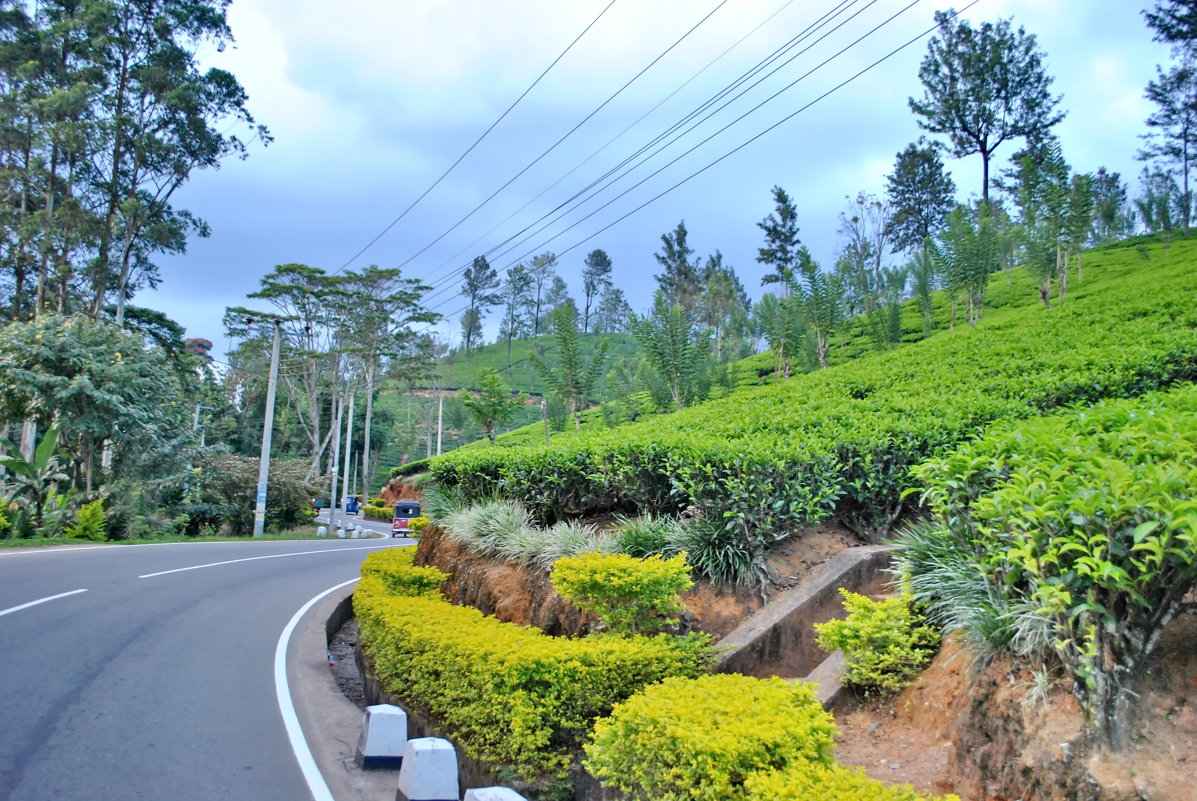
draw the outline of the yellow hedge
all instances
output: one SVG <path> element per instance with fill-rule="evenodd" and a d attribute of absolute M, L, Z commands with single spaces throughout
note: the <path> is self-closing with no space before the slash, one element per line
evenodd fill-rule
<path fill-rule="evenodd" d="M 355 608 L 366 653 L 373 659 L 382 686 L 438 720 L 469 755 L 497 767 L 509 767 L 515 776 L 530 780 L 552 777 L 560 785 L 595 718 L 608 714 L 614 705 L 646 686 L 671 676 L 695 676 L 705 672 L 710 660 L 709 640 L 703 636 L 619 638 L 605 635 L 576 639 L 550 637 L 537 629 L 501 622 L 470 607 L 460 607 L 428 597 L 406 597 L 390 593 L 381 575 L 370 566 L 355 595 Z"/>
<path fill-rule="evenodd" d="M 745 784 L 748 799 L 752 801 L 854 801 L 961 801 L 955 794 L 933 798 L 919 795 L 908 785 L 886 785 L 865 775 L 862 770 L 836 765 L 798 765 L 783 770 L 758 773 L 749 776 Z"/>
<path fill-rule="evenodd" d="M 366 504 L 362 506 L 362 513 L 366 518 L 389 521 L 393 520 L 393 506 L 385 506 Z"/>
<path fill-rule="evenodd" d="M 439 597 L 437 591 L 440 585 L 449 575 L 434 567 L 413 567 L 415 547 L 398 547 L 375 552 L 367 557 L 362 563 L 361 572 L 363 577 L 370 576 L 379 578 L 386 586 L 389 592 L 396 595 L 425 596 Z"/>
<path fill-rule="evenodd" d="M 803 769 L 831 762 L 835 731 L 834 720 L 820 705 L 810 685 L 787 682 L 779 678 L 763 679 L 725 673 L 690 679 L 673 678 L 647 688 L 615 708 L 609 718 L 596 723 L 592 741 L 585 746 L 585 767 L 606 786 L 616 787 L 637 801 L 746 801 L 745 781 L 752 773 L 800 765 Z"/>

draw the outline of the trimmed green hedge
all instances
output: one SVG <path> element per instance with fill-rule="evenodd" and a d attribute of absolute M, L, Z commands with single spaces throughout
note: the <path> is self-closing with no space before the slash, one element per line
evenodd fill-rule
<path fill-rule="evenodd" d="M 522 500 L 542 520 L 611 511 L 674 512 L 692 503 L 762 552 L 773 539 L 832 515 L 871 538 L 884 534 L 903 510 L 902 492 L 910 486 L 909 468 L 961 441 L 975 437 L 993 421 L 1038 415 L 1067 404 L 1138 394 L 1197 376 L 1197 241 L 1148 248 L 1149 260 L 1133 248 L 1095 252 L 1086 259 L 1085 283 L 1075 287 L 1064 307 L 1045 310 L 1028 288 L 1027 305 L 988 314 L 976 329 L 962 327 L 911 345 L 667 415 L 614 429 L 561 436 L 549 451 L 542 445 L 462 449 L 433 460 L 431 468 L 440 484 L 462 488 L 472 500 L 495 495 Z M 993 276 L 998 285 L 1024 275 L 1020 272 Z"/>
<path fill-rule="evenodd" d="M 438 720 L 470 756 L 542 786 L 565 788 L 569 768 L 594 720 L 609 713 L 613 705 L 648 685 L 671 676 L 696 676 L 706 671 L 712 654 L 706 636 L 622 638 L 606 635 L 575 639 L 551 637 L 536 629 L 501 622 L 472 608 L 455 606 L 432 597 L 413 597 L 393 593 L 371 565 L 355 593 L 355 610 L 362 632 L 362 642 L 384 687 Z"/>

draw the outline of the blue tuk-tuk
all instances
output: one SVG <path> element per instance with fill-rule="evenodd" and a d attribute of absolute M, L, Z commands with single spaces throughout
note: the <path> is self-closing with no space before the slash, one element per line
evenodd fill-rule
<path fill-rule="evenodd" d="M 396 501 L 393 506 L 392 537 L 409 536 L 411 532 L 410 521 L 420 515 L 420 503 L 416 501 Z"/>

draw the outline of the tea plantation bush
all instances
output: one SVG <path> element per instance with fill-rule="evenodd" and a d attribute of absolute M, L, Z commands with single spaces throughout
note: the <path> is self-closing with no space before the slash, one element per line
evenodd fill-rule
<path fill-rule="evenodd" d="M 608 634 L 576 639 L 550 637 L 537 629 L 501 622 L 472 608 L 455 606 L 434 597 L 396 594 L 414 589 L 381 578 L 388 571 L 405 571 L 401 564 L 382 565 L 371 555 L 353 602 L 366 650 L 384 687 L 436 719 L 469 755 L 548 789 L 546 797 L 558 790 L 568 798 L 568 769 L 595 719 L 610 713 L 611 707 L 646 686 L 672 676 L 696 676 L 706 672 L 710 659 L 709 640 L 704 635 L 619 638 Z"/>
<path fill-rule="evenodd" d="M 901 348 L 795 378 L 782 384 L 744 390 L 730 397 L 616 429 L 572 434 L 555 439 L 551 450 L 541 445 L 462 449 L 433 460 L 430 466 L 438 482 L 473 500 L 496 496 L 521 500 L 538 519 L 549 520 L 610 511 L 673 513 L 691 504 L 759 556 L 775 539 L 832 515 L 872 539 L 885 534 L 903 511 L 903 491 L 910 487 L 909 468 L 961 441 L 974 438 L 994 421 L 1039 415 L 1069 404 L 1132 396 L 1197 376 L 1197 242 L 1180 242 L 1148 249 L 1149 260 L 1135 249 L 1099 251 L 1086 258 L 1085 283 L 1075 287 L 1064 307 L 1047 310 L 1029 293 L 1026 306 L 991 313 L 974 329 L 962 327 Z M 993 282 L 1011 281 L 1008 275 L 995 275 Z"/>
<path fill-rule="evenodd" d="M 1197 586 L 1197 386 L 1186 385 L 1169 392 L 1152 393 L 1138 399 L 1109 401 L 1043 418 L 999 425 L 982 438 L 924 464 L 916 472 L 935 520 L 906 534 L 899 564 L 916 599 L 928 604 L 930 614 L 949 627 L 963 629 L 971 641 L 987 648 L 1011 650 L 1046 668 L 1063 666 L 1071 678 L 1074 694 L 1096 727 L 1117 747 L 1126 743 L 1133 686 L 1166 625 L 1182 607 L 1185 596 Z"/>

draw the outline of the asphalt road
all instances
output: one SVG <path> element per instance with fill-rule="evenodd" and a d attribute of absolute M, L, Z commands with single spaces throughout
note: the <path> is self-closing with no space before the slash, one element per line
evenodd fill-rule
<path fill-rule="evenodd" d="M 232 799 L 294 801 L 311 798 L 283 724 L 275 691 L 273 662 L 280 635 L 296 611 L 317 594 L 357 576 L 361 561 L 371 552 L 410 540 L 355 540 L 173 544 L 0 551 L 0 801 L 75 801 L 90 800 L 205 801 Z"/>

